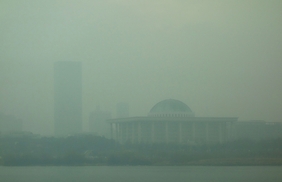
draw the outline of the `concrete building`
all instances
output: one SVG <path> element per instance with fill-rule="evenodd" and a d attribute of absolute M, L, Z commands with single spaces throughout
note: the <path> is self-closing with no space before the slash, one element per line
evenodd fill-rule
<path fill-rule="evenodd" d="M 234 139 L 243 139 L 258 140 L 256 141 L 263 140 L 279 138 L 282 138 L 282 123 L 280 122 L 267 122 L 263 120 L 250 120 L 248 121 L 240 121 L 236 122 L 233 126 L 233 133 Z"/>
<path fill-rule="evenodd" d="M 239 119 L 236 117 L 196 117 L 190 108 L 184 103 L 178 100 L 168 99 L 160 102 L 153 106 L 147 117 L 136 117 L 120 118 L 108 120 L 111 126 L 111 137 L 121 143 L 131 142 L 132 143 L 170 143 L 191 144 L 214 143 L 220 143 L 231 140 L 232 134 L 231 130 L 232 128 L 232 124 Z"/>
<path fill-rule="evenodd" d="M 82 132 L 82 67 L 80 62 L 56 62 L 54 65 L 54 126 L 55 136 L 66 136 L 68 135 Z"/>
<path fill-rule="evenodd" d="M 96 135 L 103 136 L 107 138 L 110 138 L 110 127 L 106 120 L 111 119 L 111 113 L 107 111 L 103 111 L 99 109 L 101 108 L 98 108 L 90 114 L 89 119 L 89 131 L 90 133 L 94 133 Z"/>

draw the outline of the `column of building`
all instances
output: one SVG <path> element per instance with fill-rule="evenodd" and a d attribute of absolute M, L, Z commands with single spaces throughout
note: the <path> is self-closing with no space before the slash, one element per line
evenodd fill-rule
<path fill-rule="evenodd" d="M 223 141 L 223 137 L 222 134 L 223 136 L 222 129 L 222 124 L 220 121 L 219 126 L 219 142 L 222 143 Z"/>
<path fill-rule="evenodd" d="M 196 141 L 196 131 L 195 120 L 192 125 L 192 139 L 195 144 Z"/>
<path fill-rule="evenodd" d="M 166 121 L 165 124 L 165 143 L 168 143 L 168 139 L 169 135 L 168 130 L 168 121 Z"/>
<path fill-rule="evenodd" d="M 131 129 L 132 128 L 131 134 L 132 138 L 132 143 L 135 143 L 135 123 L 136 122 L 132 123 L 131 127 L 132 125 Z"/>
<path fill-rule="evenodd" d="M 116 141 L 119 141 L 119 123 L 115 123 L 116 131 L 115 136 L 116 134 Z"/>
<path fill-rule="evenodd" d="M 151 143 L 154 143 L 155 141 L 155 126 L 153 121 L 151 124 Z"/>
<path fill-rule="evenodd" d="M 141 140 L 141 126 L 139 121 L 137 125 L 137 131 L 138 141 L 140 144 Z"/>
<path fill-rule="evenodd" d="M 126 133 L 125 138 L 125 142 L 129 142 L 130 141 L 129 130 L 129 123 L 127 123 L 129 122 L 125 123 Z"/>
<path fill-rule="evenodd" d="M 205 130 L 206 134 L 206 142 L 209 142 L 209 124 L 210 123 L 206 122 L 206 132 Z"/>
<path fill-rule="evenodd" d="M 183 123 L 179 122 L 179 143 L 181 144 L 183 139 L 181 138 L 183 138 L 182 133 L 182 124 Z"/>
<path fill-rule="evenodd" d="M 110 128 L 111 134 L 110 138 L 111 136 L 111 139 L 115 139 L 113 137 L 113 123 L 110 123 Z"/>
<path fill-rule="evenodd" d="M 123 127 L 123 123 L 119 123 L 119 135 L 120 141 L 119 139 L 120 143 L 123 143 L 123 134 L 124 130 Z"/>

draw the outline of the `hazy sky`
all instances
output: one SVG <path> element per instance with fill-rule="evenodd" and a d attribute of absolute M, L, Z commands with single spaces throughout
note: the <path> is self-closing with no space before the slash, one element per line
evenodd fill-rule
<path fill-rule="evenodd" d="M 164 99 L 172 98 L 182 100 L 195 112 L 196 116 L 237 116 L 240 120 L 261 119 L 268 121 L 282 121 L 282 0 L 276 0 L 138 0 L 18 0 L 0 0 L 0 112 L 13 115 L 24 120 L 24 129 L 37 133 L 48 134 L 53 133 L 53 62 L 58 61 L 81 61 L 83 65 L 83 103 L 84 127 L 86 131 L 89 113 L 99 105 L 104 110 L 112 111 L 115 116 L 115 107 L 117 102 L 127 102 L 130 107 L 130 116 L 137 116 L 146 115 L 154 104 Z"/>

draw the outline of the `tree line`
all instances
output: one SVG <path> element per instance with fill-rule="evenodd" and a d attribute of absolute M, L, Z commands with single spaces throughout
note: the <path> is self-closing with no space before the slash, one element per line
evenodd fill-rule
<path fill-rule="evenodd" d="M 221 144 L 217 143 L 213 144 L 193 145 L 167 144 L 157 143 L 153 144 L 141 143 L 136 144 L 130 143 L 120 144 L 112 140 L 103 137 L 91 135 L 79 135 L 62 138 L 52 137 L 38 137 L 30 136 L 14 137 L 2 136 L 0 139 L 0 161 L 2 165 L 10 166 L 47 165 L 282 165 L 282 138 L 267 140 L 255 141 L 244 139 L 229 142 Z"/>

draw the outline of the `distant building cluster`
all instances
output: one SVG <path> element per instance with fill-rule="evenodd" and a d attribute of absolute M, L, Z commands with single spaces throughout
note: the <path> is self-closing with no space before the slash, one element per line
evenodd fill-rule
<path fill-rule="evenodd" d="M 99 136 L 113 139 L 121 143 L 168 143 L 191 144 L 220 143 L 235 140 L 247 139 L 252 140 L 264 140 L 269 139 L 282 138 L 282 122 L 269 122 L 261 120 L 239 121 L 237 117 L 196 117 L 194 113 L 189 106 L 179 100 L 171 99 L 167 99 L 157 103 L 152 107 L 147 116 L 141 117 L 129 117 L 129 106 L 126 102 L 121 102 L 116 105 L 116 117 L 112 118 L 112 112 L 101 110 L 98 106 L 96 110 L 91 112 L 89 116 L 88 129 L 89 133 Z M 54 65 L 54 130 L 55 136 L 63 137 L 71 135 L 82 134 L 82 66 L 80 62 L 64 61 L 66 62 L 56 62 Z M 23 132 L 23 121 L 13 116 L 7 115 L 0 113 L 0 135 L 21 136 L 33 135 L 29 132 Z"/>
<path fill-rule="evenodd" d="M 196 117 L 190 108 L 184 103 L 178 100 L 168 99 L 160 102 L 153 106 L 147 117 L 132 117 L 112 119 L 108 120 L 111 125 L 111 137 L 121 143 L 168 143 L 191 144 L 220 143 L 239 139 L 262 140 L 267 139 L 282 138 L 282 123 L 276 122 L 254 121 L 238 121 L 238 117 Z"/>
<path fill-rule="evenodd" d="M 259 140 L 271 138 L 277 138 L 282 137 L 282 123 L 278 123 L 261 121 L 238 121 L 238 117 L 196 117 L 190 108 L 184 103 L 178 100 L 172 99 L 168 99 L 160 102 L 153 106 L 148 115 L 144 117 L 129 117 L 129 107 L 127 103 L 118 103 L 116 109 L 116 118 L 112 119 L 111 112 L 101 110 L 98 108 L 94 111 L 90 113 L 89 120 L 89 132 L 101 136 L 114 139 L 122 143 L 170 143 L 191 144 L 214 143 L 219 143 L 239 139 L 246 139 Z M 55 136 L 64 136 L 82 133 L 82 68 L 80 62 L 56 62 L 54 68 L 54 106 Z M 20 122 L 7 118 L 0 122 L 2 130 L 11 130 L 16 126 L 20 128 L 20 124 L 13 125 L 6 121 Z"/>

